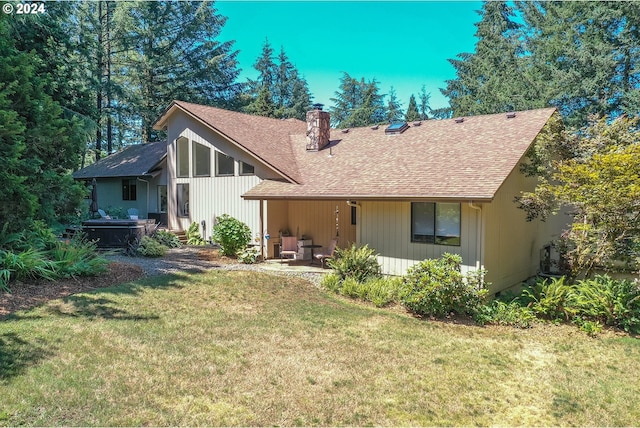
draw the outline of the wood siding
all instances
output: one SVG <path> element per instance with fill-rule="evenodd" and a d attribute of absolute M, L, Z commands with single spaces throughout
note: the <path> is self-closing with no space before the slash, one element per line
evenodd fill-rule
<path fill-rule="evenodd" d="M 479 224 L 479 214 L 465 203 L 461 203 L 461 246 L 451 246 L 411 242 L 411 202 L 375 201 L 363 201 L 361 207 L 359 241 L 362 245 L 366 244 L 379 254 L 379 260 L 383 268 L 384 273 L 394 275 L 404 275 L 409 267 L 427 258 L 436 258 L 447 252 L 462 255 L 464 272 L 481 266 L 481 261 L 478 243 L 481 231 Z"/>

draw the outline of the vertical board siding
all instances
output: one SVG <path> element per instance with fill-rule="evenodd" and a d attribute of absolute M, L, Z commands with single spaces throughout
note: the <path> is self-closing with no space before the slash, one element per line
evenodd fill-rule
<path fill-rule="evenodd" d="M 362 202 L 361 231 L 360 245 L 366 244 L 377 252 L 385 273 L 393 275 L 404 275 L 409 267 L 427 258 L 436 258 L 447 252 L 461 255 L 463 259 L 463 271 L 474 270 L 479 259 L 477 252 L 476 213 L 465 204 L 461 204 L 461 246 L 451 246 L 417 243 L 411 243 L 411 202 L 394 202 L 368 201 Z"/>

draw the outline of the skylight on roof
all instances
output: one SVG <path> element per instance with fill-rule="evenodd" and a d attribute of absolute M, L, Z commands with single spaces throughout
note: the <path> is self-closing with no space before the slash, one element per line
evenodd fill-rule
<path fill-rule="evenodd" d="M 400 122 L 398 123 L 393 123 L 386 128 L 385 130 L 385 134 L 400 134 L 410 127 L 409 126 L 406 122 Z"/>

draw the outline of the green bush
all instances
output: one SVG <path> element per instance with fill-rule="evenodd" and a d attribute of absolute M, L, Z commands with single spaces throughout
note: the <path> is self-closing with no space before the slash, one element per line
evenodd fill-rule
<path fill-rule="evenodd" d="M 169 248 L 180 248 L 182 245 L 178 237 L 174 233 L 164 230 L 156 230 L 151 237 L 159 243 Z"/>
<path fill-rule="evenodd" d="M 47 256 L 56 263 L 57 270 L 56 275 L 60 277 L 93 276 L 105 272 L 108 261 L 102 257 L 99 256 L 96 250 L 97 246 L 95 242 L 87 240 L 84 234 L 78 233 L 68 242 L 57 242 L 55 248 L 47 252 Z"/>
<path fill-rule="evenodd" d="M 404 279 L 404 294 L 401 300 L 405 307 L 416 314 L 437 317 L 443 317 L 451 313 L 471 315 L 475 315 L 482 307 L 487 291 L 483 278 L 483 271 L 463 276 L 460 268 L 462 260 L 459 255 L 446 253 L 439 259 L 427 259 L 411 267 Z"/>
<path fill-rule="evenodd" d="M 225 214 L 216 218 L 216 223 L 213 228 L 213 240 L 220 245 L 222 254 L 226 256 L 234 256 L 241 250 L 245 249 L 248 244 L 251 240 L 251 230 L 246 224 L 226 214 Z"/>
<path fill-rule="evenodd" d="M 516 301 L 506 302 L 499 300 L 493 300 L 488 304 L 481 307 L 475 317 L 476 322 L 481 325 L 488 324 L 506 325 L 521 328 L 529 328 L 536 320 L 536 316 L 529 307 L 522 306 Z"/>
<path fill-rule="evenodd" d="M 148 236 L 143 236 L 141 239 L 137 249 L 137 252 L 141 255 L 147 257 L 161 257 L 165 255 L 168 247 L 160 243 L 154 239 Z"/>
<path fill-rule="evenodd" d="M 377 260 L 377 256 L 374 250 L 365 245 L 358 248 L 354 243 L 351 247 L 344 249 L 336 248 L 333 258 L 328 261 L 328 266 L 332 268 L 339 275 L 341 279 L 352 278 L 359 282 L 364 282 L 369 278 L 381 277 L 381 267 Z"/>
<path fill-rule="evenodd" d="M 194 245 L 196 246 L 205 245 L 206 241 L 201 237 L 199 230 L 199 225 L 197 222 L 193 222 L 189 227 L 187 231 L 186 230 L 187 245 Z"/>
<path fill-rule="evenodd" d="M 338 293 L 341 287 L 342 279 L 338 274 L 334 273 L 329 273 L 331 274 L 324 275 L 321 280 L 321 286 L 328 290 L 332 292 Z"/>
<path fill-rule="evenodd" d="M 238 252 L 237 256 L 239 261 L 245 264 L 253 264 L 257 262 L 259 254 L 257 249 L 255 248 L 245 248 L 245 249 Z"/>
<path fill-rule="evenodd" d="M 567 307 L 567 300 L 572 288 L 570 285 L 565 283 L 565 276 L 557 278 L 538 280 L 535 284 L 524 289 L 522 295 L 523 300 L 532 310 L 535 314 L 543 318 L 554 320 L 562 320 L 569 321 L 572 317 L 571 309 Z"/>
<path fill-rule="evenodd" d="M 583 319 L 596 321 L 605 325 L 618 327 L 630 333 L 640 333 L 640 285 L 639 281 L 617 280 L 605 275 L 599 275 L 592 279 L 580 280 L 572 287 L 567 299 L 567 304 L 576 315 Z"/>

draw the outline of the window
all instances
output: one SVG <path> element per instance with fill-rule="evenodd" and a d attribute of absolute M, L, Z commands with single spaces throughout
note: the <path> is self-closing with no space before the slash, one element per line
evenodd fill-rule
<path fill-rule="evenodd" d="M 206 177 L 210 176 L 210 168 L 211 164 L 210 160 L 210 148 L 197 142 L 193 142 L 192 150 L 193 156 L 193 168 L 195 177 Z"/>
<path fill-rule="evenodd" d="M 411 204 L 411 242 L 430 243 L 445 245 L 453 245 L 457 246 L 461 245 L 460 234 L 461 226 L 460 213 L 461 211 L 459 203 L 443 203 L 421 202 L 415 202 Z"/>
<path fill-rule="evenodd" d="M 167 186 L 165 185 L 158 185 L 158 211 L 162 213 L 166 212 L 167 210 L 168 199 L 167 194 Z"/>
<path fill-rule="evenodd" d="M 216 151 L 216 176 L 233 176 L 235 172 L 234 160 L 232 157 Z"/>
<path fill-rule="evenodd" d="M 177 147 L 176 152 L 176 158 L 177 166 L 176 164 L 177 177 L 189 177 L 190 173 L 189 168 L 189 142 L 187 138 L 183 137 L 179 137 L 176 142 Z"/>
<path fill-rule="evenodd" d="M 357 215 L 356 206 L 351 206 L 351 225 L 356 225 L 357 223 Z"/>
<path fill-rule="evenodd" d="M 189 184 L 177 184 L 177 199 L 178 217 L 189 217 Z"/>
<path fill-rule="evenodd" d="M 254 166 L 251 165 L 244 162 L 240 162 L 240 174 L 243 175 L 252 175 L 255 173 L 254 170 Z"/>
<path fill-rule="evenodd" d="M 122 197 L 123 201 L 135 201 L 137 198 L 137 187 L 135 179 L 126 179 L 122 181 Z"/>

